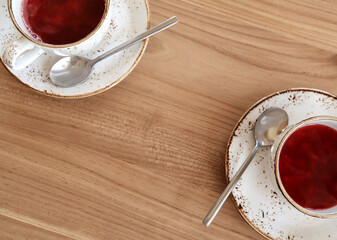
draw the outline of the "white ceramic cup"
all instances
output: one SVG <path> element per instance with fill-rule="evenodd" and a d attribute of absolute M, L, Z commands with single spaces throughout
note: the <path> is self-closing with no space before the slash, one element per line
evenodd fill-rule
<path fill-rule="evenodd" d="M 302 127 L 314 124 L 319 124 L 323 125 L 328 126 L 336 130 L 337 130 L 337 118 L 328 116 L 320 116 L 316 117 L 313 117 L 302 121 L 294 125 L 287 128 L 280 136 L 275 142 L 272 148 L 272 160 L 275 165 L 275 172 L 277 183 L 281 191 L 287 200 L 297 209 L 303 213 L 313 217 L 324 218 L 332 218 L 337 217 L 337 205 L 334 206 L 328 209 L 320 210 L 307 209 L 303 207 L 298 204 L 291 198 L 287 192 L 284 187 L 280 176 L 279 167 L 279 160 L 282 148 L 290 135 Z"/>
<path fill-rule="evenodd" d="M 51 52 L 57 55 L 64 56 L 74 55 L 83 56 L 91 50 L 96 48 L 108 31 L 112 16 L 110 9 L 110 0 L 106 0 L 106 6 L 101 20 L 97 26 L 92 32 L 82 39 L 73 43 L 61 45 L 57 45 L 49 44 L 39 41 L 31 36 L 23 20 L 22 5 L 23 0 L 8 0 L 8 5 L 10 16 L 14 25 L 23 36 L 7 47 L 3 54 L 2 58 L 5 64 L 10 68 L 14 70 L 18 70 L 27 66 L 37 59 L 42 54 L 45 52 Z"/>

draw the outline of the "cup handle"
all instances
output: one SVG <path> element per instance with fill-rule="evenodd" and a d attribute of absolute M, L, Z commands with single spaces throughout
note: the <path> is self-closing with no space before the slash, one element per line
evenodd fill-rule
<path fill-rule="evenodd" d="M 6 49 L 3 54 L 2 58 L 5 64 L 10 68 L 14 70 L 18 70 L 23 68 L 27 66 L 37 59 L 44 51 L 39 47 L 22 36 L 21 38 L 14 42 L 8 47 Z"/>

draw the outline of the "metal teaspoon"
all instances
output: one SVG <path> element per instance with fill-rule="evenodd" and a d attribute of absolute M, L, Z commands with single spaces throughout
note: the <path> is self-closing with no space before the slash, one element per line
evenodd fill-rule
<path fill-rule="evenodd" d="M 203 221 L 203 224 L 208 227 L 212 222 L 223 205 L 237 183 L 253 159 L 259 148 L 264 147 L 271 147 L 276 139 L 288 125 L 288 116 L 286 112 L 282 109 L 278 108 L 271 108 L 262 113 L 255 124 L 254 131 L 254 135 L 256 143 L 254 148 L 248 157 L 237 172 L 225 189 L 206 216 Z"/>
<path fill-rule="evenodd" d="M 173 17 L 131 39 L 107 52 L 93 60 L 77 56 L 73 56 L 65 57 L 60 60 L 54 64 L 50 71 L 50 78 L 52 82 L 56 85 L 60 87 L 71 87 L 85 82 L 89 77 L 92 71 L 93 66 L 100 61 L 117 53 L 139 42 L 176 24 L 178 21 L 177 17 Z"/>

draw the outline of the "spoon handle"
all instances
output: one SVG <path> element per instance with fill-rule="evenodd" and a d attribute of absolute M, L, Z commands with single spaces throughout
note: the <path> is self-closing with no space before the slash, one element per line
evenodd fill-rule
<path fill-rule="evenodd" d="M 179 21 L 177 17 L 173 17 L 169 19 L 150 29 L 125 42 L 109 51 L 105 53 L 93 60 L 93 64 L 95 64 L 100 61 L 125 49 L 154 35 L 174 25 Z"/>
<path fill-rule="evenodd" d="M 248 157 L 237 172 L 225 189 L 213 206 L 206 216 L 203 221 L 203 224 L 208 227 L 212 222 L 223 205 L 235 186 L 253 159 L 257 152 L 260 146 L 257 142 L 255 146 Z"/>

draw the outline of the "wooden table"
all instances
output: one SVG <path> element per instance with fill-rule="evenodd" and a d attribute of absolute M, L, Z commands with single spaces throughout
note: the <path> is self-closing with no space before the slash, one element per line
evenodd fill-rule
<path fill-rule="evenodd" d="M 236 122 L 248 107 L 267 94 L 292 87 L 313 87 L 337 94 L 337 1 L 310 0 L 151 0 L 152 25 L 176 14 L 182 22 L 173 28 L 152 38 L 145 55 L 140 64 L 130 76 L 116 87 L 98 96 L 76 100 L 59 100 L 37 94 L 14 79 L 4 68 L 0 65 L 0 239 L 157 239 L 264 239 L 245 223 L 231 202 L 227 202 L 211 227 L 207 228 L 202 225 L 202 219 L 225 186 L 224 165 L 225 148 L 231 131 Z"/>

